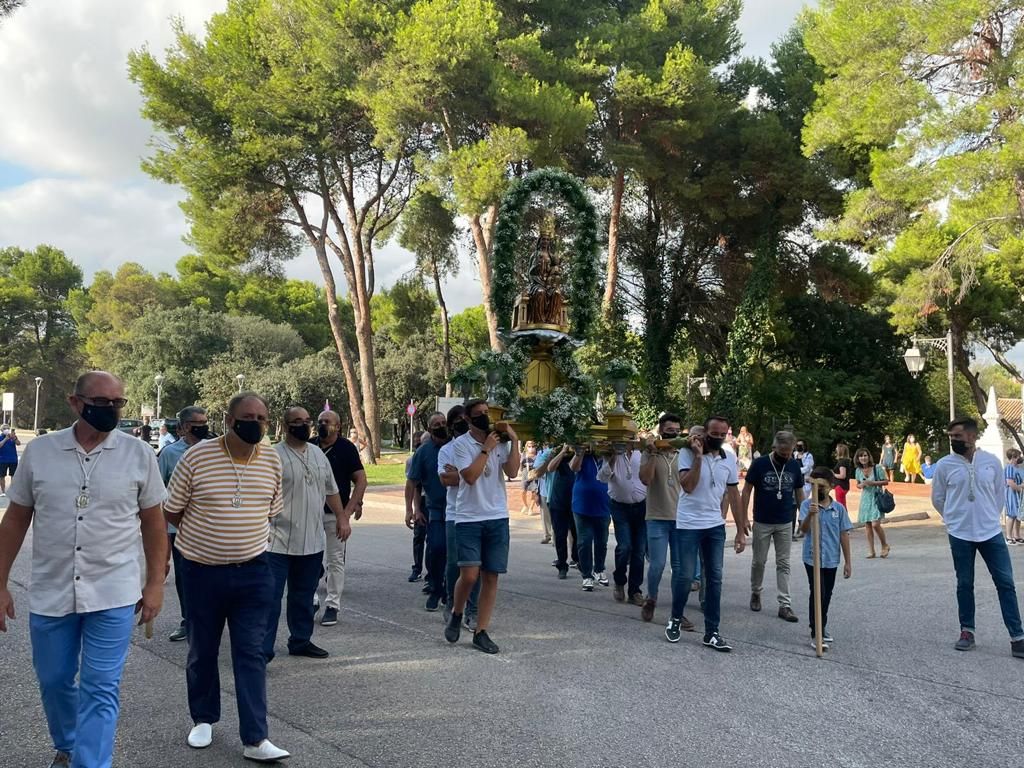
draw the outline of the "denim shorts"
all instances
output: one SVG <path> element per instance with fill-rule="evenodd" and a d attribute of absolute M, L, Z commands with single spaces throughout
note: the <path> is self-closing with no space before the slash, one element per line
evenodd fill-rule
<path fill-rule="evenodd" d="M 499 574 L 507 572 L 510 535 L 508 518 L 490 520 L 460 523 L 456 524 L 456 537 L 458 564 L 461 567 L 479 566 L 486 571 Z"/>

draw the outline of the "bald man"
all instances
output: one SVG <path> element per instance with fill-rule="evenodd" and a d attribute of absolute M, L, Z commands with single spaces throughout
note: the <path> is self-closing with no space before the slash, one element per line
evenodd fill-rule
<path fill-rule="evenodd" d="M 287 583 L 287 621 L 289 630 L 288 651 L 290 655 L 319 659 L 326 658 L 329 653 L 312 642 L 315 614 L 313 600 L 319 582 L 327 537 L 323 524 L 324 508 L 329 507 L 337 522 L 330 536 L 344 542 L 351 533 L 348 517 L 341 503 L 337 485 L 327 457 L 315 446 L 309 444 L 313 424 L 308 413 L 303 407 L 291 407 L 285 411 L 284 420 L 287 430 L 285 439 L 274 446 L 282 462 L 283 512 L 271 520 L 268 559 L 274 582 L 274 590 L 267 623 L 264 651 L 268 661 L 272 659 L 281 610 L 281 601 Z"/>
<path fill-rule="evenodd" d="M 144 623 L 158 615 L 163 599 L 167 540 L 160 505 L 164 492 L 153 448 L 116 429 L 126 401 L 122 381 L 111 374 L 95 370 L 80 377 L 67 401 L 78 418 L 70 428 L 39 436 L 28 445 L 9 491 L 10 504 L 0 524 L 0 631 L 6 631 L 6 620 L 15 618 L 15 602 L 7 587 L 10 571 L 30 524 L 33 528 L 32 576 L 29 591 L 29 625 L 34 662 L 50 734 L 56 750 L 51 767 L 110 768 L 119 709 L 119 685 L 137 612 Z M 140 595 L 140 534 L 146 557 L 146 579 Z"/>
<path fill-rule="evenodd" d="M 341 422 L 338 413 L 329 410 L 321 413 L 317 421 L 317 436 L 310 441 L 323 451 L 331 467 L 339 493 L 339 497 L 347 519 L 359 520 L 362 514 L 363 496 L 367 486 L 367 480 L 358 449 L 352 442 L 340 435 Z M 318 601 L 325 607 L 319 623 L 323 626 L 337 625 L 340 598 L 344 588 L 346 544 L 336 533 L 339 519 L 333 510 L 326 506 L 323 510 L 323 521 L 326 537 L 326 547 L 324 559 L 324 574 L 317 589 Z"/>

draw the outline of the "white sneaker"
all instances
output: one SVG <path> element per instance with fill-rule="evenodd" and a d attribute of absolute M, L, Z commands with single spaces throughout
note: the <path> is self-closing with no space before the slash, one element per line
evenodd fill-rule
<path fill-rule="evenodd" d="M 209 747 L 212 742 L 212 725 L 205 723 L 197 723 L 191 730 L 187 739 L 188 746 L 198 749 Z"/>
<path fill-rule="evenodd" d="M 594 580 L 591 578 L 583 578 L 582 589 L 584 591 L 592 592 L 594 589 Z"/>
<path fill-rule="evenodd" d="M 243 758 L 258 762 L 272 762 L 285 759 L 290 757 L 290 753 L 275 746 L 268 739 L 264 739 L 259 745 L 253 746 L 245 746 L 243 752 Z"/>
<path fill-rule="evenodd" d="M 609 580 L 605 572 L 603 571 L 596 574 L 596 579 L 598 583 L 602 586 L 609 586 Z"/>

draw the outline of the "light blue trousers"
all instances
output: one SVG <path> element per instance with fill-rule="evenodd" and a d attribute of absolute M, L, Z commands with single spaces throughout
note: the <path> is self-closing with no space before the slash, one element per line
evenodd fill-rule
<path fill-rule="evenodd" d="M 134 605 L 100 611 L 70 614 L 59 618 L 30 614 L 30 632 L 34 665 L 40 686 L 42 702 L 55 749 L 72 754 L 72 768 L 111 768 L 119 707 L 119 687 L 134 624 Z"/>

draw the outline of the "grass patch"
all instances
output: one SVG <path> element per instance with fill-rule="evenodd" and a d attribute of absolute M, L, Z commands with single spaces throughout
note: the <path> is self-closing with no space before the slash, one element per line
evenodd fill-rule
<path fill-rule="evenodd" d="M 396 485 L 403 485 L 406 479 L 405 474 L 405 462 L 409 454 L 405 453 L 385 453 L 376 465 L 368 464 L 364 465 L 369 486 Z"/>

